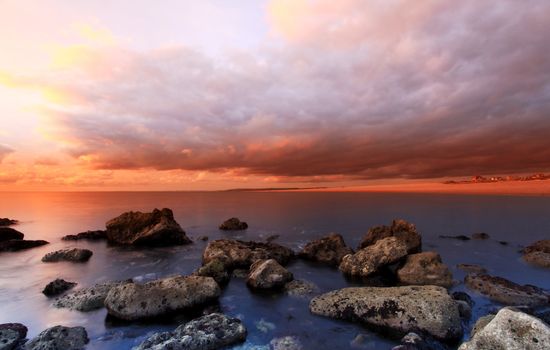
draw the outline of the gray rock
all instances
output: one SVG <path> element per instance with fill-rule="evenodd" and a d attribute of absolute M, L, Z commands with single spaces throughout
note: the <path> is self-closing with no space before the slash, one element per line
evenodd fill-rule
<path fill-rule="evenodd" d="M 85 312 L 95 310 L 104 307 L 104 302 L 109 292 L 112 288 L 121 284 L 121 282 L 108 282 L 97 284 L 91 287 L 77 290 L 56 299 L 53 305 L 59 308 L 68 308 L 74 310 Z"/>
<path fill-rule="evenodd" d="M 228 269 L 239 268 L 249 268 L 251 264 L 258 260 L 276 259 L 282 265 L 286 265 L 294 255 L 293 250 L 275 243 L 252 242 L 246 242 L 237 240 L 221 239 L 209 242 L 203 253 L 203 265 L 215 259 L 222 260 Z"/>
<path fill-rule="evenodd" d="M 452 274 L 447 266 L 441 262 L 442 260 L 439 254 L 435 252 L 424 252 L 420 253 L 408 255 L 404 266 L 397 271 L 398 280 L 403 284 L 416 285 L 436 285 L 448 288 L 452 286 L 453 282 L 452 278 Z"/>
<path fill-rule="evenodd" d="M 248 224 L 246 222 L 242 222 L 237 218 L 233 217 L 223 222 L 219 227 L 220 230 L 227 230 L 231 231 L 236 230 L 245 230 L 248 228 Z"/>
<path fill-rule="evenodd" d="M 473 264 L 466 264 L 462 263 L 464 264 L 457 264 L 456 267 L 461 270 L 466 271 L 464 272 L 471 273 L 484 274 L 488 271 L 486 269 L 479 265 Z"/>
<path fill-rule="evenodd" d="M 372 287 L 362 287 L 346 288 L 327 293 L 312 299 L 309 306 L 312 313 L 333 318 L 360 322 L 375 329 L 381 329 L 392 335 L 402 336 L 409 332 L 416 332 L 427 333 L 439 340 L 452 341 L 459 340 L 463 333 L 458 307 L 444 288 L 436 286 L 405 286 L 384 288 Z"/>
<path fill-rule="evenodd" d="M 318 286 L 311 282 L 302 280 L 294 280 L 285 284 L 284 289 L 287 294 L 291 296 L 306 297 L 318 292 L 319 289 Z"/>
<path fill-rule="evenodd" d="M 300 341 L 297 337 L 291 336 L 284 336 L 286 337 L 281 337 L 272 339 L 270 342 L 270 348 L 273 350 L 300 350 L 304 349 Z"/>
<path fill-rule="evenodd" d="M 503 278 L 484 274 L 473 274 L 465 277 L 465 283 L 469 288 L 478 292 L 484 295 L 490 299 L 508 305 L 522 305 L 531 306 L 546 305 L 550 303 L 549 295 L 543 290 L 535 286 L 527 285 L 519 285 Z"/>
<path fill-rule="evenodd" d="M 48 253 L 42 258 L 42 262 L 57 262 L 61 261 L 78 262 L 87 262 L 93 254 L 93 252 L 87 249 L 74 248 L 72 249 L 63 249 Z"/>
<path fill-rule="evenodd" d="M 304 259 L 322 263 L 327 265 L 338 266 L 341 262 L 343 257 L 348 254 L 353 254 L 353 250 L 346 246 L 343 238 L 340 234 L 332 233 L 332 234 L 314 241 L 307 243 L 298 255 Z"/>
<path fill-rule="evenodd" d="M 0 225 L 0 242 L 2 242 L 10 240 L 21 240 L 24 238 L 24 234 L 12 228 L 6 227 L 1 227 Z"/>
<path fill-rule="evenodd" d="M 202 266 L 194 272 L 194 275 L 199 276 L 208 277 L 212 277 L 217 283 L 221 285 L 225 284 L 229 281 L 230 277 L 229 273 L 226 268 L 225 264 L 219 259 L 215 259 Z"/>
<path fill-rule="evenodd" d="M 49 282 L 46 286 L 42 292 L 45 295 L 49 297 L 54 296 L 56 296 L 72 288 L 78 284 L 74 282 L 69 282 L 62 279 L 56 279 L 56 280 Z"/>
<path fill-rule="evenodd" d="M 393 221 L 391 226 L 376 226 L 371 228 L 363 238 L 359 246 L 359 250 L 374 244 L 379 240 L 390 237 L 395 237 L 403 240 L 406 244 L 408 253 L 416 253 L 421 251 L 421 236 L 416 229 L 415 225 L 401 219 L 397 219 Z"/>
<path fill-rule="evenodd" d="M 247 285 L 252 288 L 259 289 L 267 289 L 280 288 L 293 279 L 292 273 L 287 270 L 274 259 L 270 259 L 266 260 L 259 260 L 251 265 L 249 274 L 247 280 Z"/>
<path fill-rule="evenodd" d="M 24 345 L 26 350 L 77 350 L 84 349 L 89 340 L 85 328 L 81 327 L 73 327 L 55 326 L 45 330 Z"/>
<path fill-rule="evenodd" d="M 26 326 L 20 323 L 7 323 L 3 324 L 0 324 L 0 330 L 4 330 L 8 329 L 14 331 L 16 331 L 19 335 L 20 339 L 24 339 L 26 337 L 28 330 Z"/>
<path fill-rule="evenodd" d="M 19 334 L 17 331 L 10 329 L 0 329 L 0 350 L 10 350 L 15 349 L 16 345 L 17 346 L 21 339 Z"/>

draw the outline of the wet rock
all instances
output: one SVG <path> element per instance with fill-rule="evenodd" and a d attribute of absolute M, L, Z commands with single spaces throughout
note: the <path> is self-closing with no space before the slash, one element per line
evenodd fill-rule
<path fill-rule="evenodd" d="M 463 235 L 457 235 L 453 236 L 451 235 L 439 235 L 439 238 L 448 239 L 454 239 L 459 240 L 466 241 L 470 240 L 470 237 Z"/>
<path fill-rule="evenodd" d="M 79 311 L 86 312 L 98 309 L 104 307 L 104 302 L 109 292 L 112 288 L 121 284 L 121 282 L 107 282 L 94 285 L 94 286 L 74 291 L 56 299 L 53 305 L 59 308 L 67 308 Z"/>
<path fill-rule="evenodd" d="M 448 347 L 425 335 L 422 336 L 414 332 L 410 332 L 401 339 L 401 345 L 392 348 L 392 350 L 448 350 Z"/>
<path fill-rule="evenodd" d="M 209 237 L 207 236 L 201 236 L 197 238 L 198 240 L 203 241 L 205 242 L 209 240 Z"/>
<path fill-rule="evenodd" d="M 11 219 L 7 218 L 0 218 L 0 226 L 9 226 L 18 224 L 18 221 L 16 220 Z"/>
<path fill-rule="evenodd" d="M 246 222 L 242 222 L 237 218 L 233 217 L 223 222 L 219 227 L 220 230 L 232 231 L 237 230 L 245 230 L 248 228 L 248 224 Z"/>
<path fill-rule="evenodd" d="M 57 262 L 61 261 L 78 262 L 87 262 L 93 254 L 93 252 L 87 249 L 74 248 L 72 249 L 64 249 L 48 253 L 42 258 L 42 262 Z"/>
<path fill-rule="evenodd" d="M 251 264 L 258 260 L 274 259 L 282 265 L 286 265 L 294 255 L 292 250 L 283 246 L 274 243 L 252 242 L 247 242 L 236 240 L 221 239 L 209 242 L 203 253 L 203 265 L 215 259 L 220 259 L 229 269 L 238 268 L 249 268 Z"/>
<path fill-rule="evenodd" d="M 489 314 L 479 318 L 474 325 L 471 332 L 470 337 L 471 338 L 480 330 L 484 328 L 495 316 L 495 314 Z"/>
<path fill-rule="evenodd" d="M 359 249 L 362 249 L 371 245 L 382 239 L 390 237 L 395 237 L 405 241 L 408 253 L 415 253 L 421 251 L 421 236 L 416 229 L 415 225 L 401 219 L 397 219 L 393 221 L 391 226 L 384 226 L 386 225 L 372 227 L 363 238 L 359 245 Z"/>
<path fill-rule="evenodd" d="M 451 295 L 453 299 L 458 301 L 458 300 L 466 302 L 470 307 L 473 307 L 475 303 L 471 297 L 466 293 L 461 291 L 456 291 L 451 294 Z"/>
<path fill-rule="evenodd" d="M 313 283 L 308 281 L 300 280 L 294 280 L 285 284 L 284 289 L 287 294 L 293 296 L 299 296 L 301 297 L 310 295 L 315 293 L 320 289 Z"/>
<path fill-rule="evenodd" d="M 486 233 L 482 232 L 478 233 L 475 233 L 471 235 L 471 238 L 477 240 L 485 240 L 490 238 L 490 235 Z"/>
<path fill-rule="evenodd" d="M 343 257 L 348 254 L 353 254 L 353 250 L 346 246 L 343 238 L 340 234 L 332 233 L 332 234 L 317 240 L 308 243 L 299 254 L 301 258 L 326 264 L 328 265 L 337 266 L 341 263 Z"/>
<path fill-rule="evenodd" d="M 200 317 L 180 326 L 173 332 L 158 333 L 150 337 L 139 345 L 135 350 L 160 350 L 169 349 L 192 350 L 213 350 L 218 349 L 244 341 L 248 332 L 240 320 L 235 318 L 230 318 L 222 314 L 215 313 Z"/>
<path fill-rule="evenodd" d="M 24 345 L 26 350 L 77 350 L 84 349 L 89 340 L 85 328 L 81 327 L 73 327 L 55 326 L 45 330 Z"/>
<path fill-rule="evenodd" d="M 300 341 L 297 337 L 291 336 L 284 336 L 286 337 L 281 337 L 272 339 L 270 342 L 270 348 L 273 350 L 300 350 L 304 349 Z"/>
<path fill-rule="evenodd" d="M 49 244 L 49 242 L 42 240 L 25 240 L 13 239 L 1 242 L 0 243 L 0 252 L 12 252 L 29 249 Z"/>
<path fill-rule="evenodd" d="M 11 350 L 19 348 L 19 346 L 25 338 L 27 333 L 27 327 L 21 324 L 17 323 L 8 323 L 6 324 L 0 324 L 0 350 Z"/>
<path fill-rule="evenodd" d="M 462 270 L 468 273 L 484 274 L 488 271 L 486 269 L 479 265 L 473 264 L 457 264 L 456 267 L 461 270 Z"/>
<path fill-rule="evenodd" d="M 103 230 L 96 230 L 90 231 L 81 232 L 73 235 L 67 235 L 63 237 L 62 236 L 62 240 L 70 241 L 83 240 L 89 240 L 93 241 L 107 239 L 107 231 Z"/>
<path fill-rule="evenodd" d="M 252 288 L 257 289 L 269 289 L 280 288 L 293 279 L 292 273 L 287 270 L 274 259 L 270 259 L 266 260 L 259 260 L 251 265 L 249 274 L 247 280 L 247 285 Z"/>
<path fill-rule="evenodd" d="M 524 305 L 528 306 L 547 305 L 550 301 L 549 296 L 545 291 L 535 286 L 529 285 L 520 285 L 500 277 L 492 276 L 485 274 L 473 274 L 465 277 L 465 283 L 469 288 L 478 292 L 484 295 L 490 299 L 508 305 Z"/>
<path fill-rule="evenodd" d="M 459 311 L 460 317 L 466 320 L 468 320 L 471 318 L 472 314 L 472 308 L 466 301 L 460 300 L 455 300 L 455 301 L 457 304 Z"/>
<path fill-rule="evenodd" d="M 529 350 L 547 349 L 550 342 L 550 327 L 545 323 L 534 317 L 510 308 L 503 308 L 497 314 L 489 323 L 475 333 L 470 341 L 462 344 L 458 350 L 476 350 L 495 349 L 518 350 L 531 349 Z"/>
<path fill-rule="evenodd" d="M 281 236 L 277 234 L 273 235 L 271 235 L 266 238 L 265 241 L 269 243 L 274 241 L 278 239 Z"/>
<path fill-rule="evenodd" d="M 447 266 L 441 262 L 442 260 L 439 254 L 435 252 L 423 252 L 407 256 L 404 266 L 397 271 L 398 280 L 403 284 L 416 285 L 436 285 L 449 288 L 453 283 L 452 274 Z"/>
<path fill-rule="evenodd" d="M 120 319 L 129 320 L 133 320 L 156 317 L 172 313 L 180 310 L 189 309 L 198 306 L 204 305 L 217 300 L 221 292 L 219 287 L 213 278 L 209 277 L 193 276 L 175 276 L 149 282 L 144 284 L 126 283 L 115 287 L 110 290 L 104 302 L 109 314 Z"/>
<path fill-rule="evenodd" d="M 523 253 L 525 254 L 533 252 L 539 252 L 550 253 L 550 240 L 541 240 L 534 243 L 523 249 Z"/>
<path fill-rule="evenodd" d="M 0 330 L 3 330 L 8 329 L 17 332 L 20 339 L 24 339 L 27 336 L 28 328 L 24 325 L 20 323 L 3 323 L 5 324 L 0 324 Z"/>
<path fill-rule="evenodd" d="M 342 260 L 342 262 L 339 267 L 342 272 L 351 276 L 366 277 L 379 271 L 379 269 L 387 265 L 397 262 L 407 256 L 407 246 L 404 240 L 394 237 L 389 237 L 376 241 L 376 243 L 360 250 L 353 254 L 346 255 Z"/>
<path fill-rule="evenodd" d="M 249 270 L 245 269 L 234 269 L 232 272 L 232 277 L 239 278 L 247 278 L 248 276 Z"/>
<path fill-rule="evenodd" d="M 542 240 L 538 241 L 523 249 L 523 259 L 527 262 L 534 265 L 546 268 L 550 268 L 550 240 Z"/>
<path fill-rule="evenodd" d="M 21 240 L 24 238 L 24 234 L 12 228 L 6 227 L 0 227 L 0 242 L 2 242 L 10 240 Z"/>
<path fill-rule="evenodd" d="M 225 265 L 222 261 L 218 259 L 214 259 L 199 268 L 193 275 L 207 277 L 212 277 L 217 283 L 222 285 L 227 283 L 230 278 L 229 272 L 227 270 Z"/>
<path fill-rule="evenodd" d="M 152 213 L 132 212 L 127 212 L 115 218 L 110 220 L 106 223 L 107 231 L 107 238 L 110 243 L 126 245 L 135 245 L 156 246 L 179 245 L 191 243 L 191 241 L 177 222 L 174 220 L 173 213 L 170 209 L 165 208 L 161 210 L 155 208 Z"/>
<path fill-rule="evenodd" d="M 310 311 L 315 314 L 334 318 L 360 322 L 372 328 L 381 330 L 388 334 L 402 336 L 409 332 L 419 332 L 426 333 L 440 340 L 452 341 L 459 340 L 463 333 L 457 305 L 444 288 L 436 286 L 404 286 L 383 288 L 373 287 L 358 287 L 346 288 L 330 292 L 314 298 L 310 303 Z"/>
<path fill-rule="evenodd" d="M 42 292 L 45 295 L 49 297 L 54 296 L 61 294 L 77 285 L 77 283 L 73 282 L 68 282 L 62 279 L 56 279 L 53 281 L 48 283 Z"/>

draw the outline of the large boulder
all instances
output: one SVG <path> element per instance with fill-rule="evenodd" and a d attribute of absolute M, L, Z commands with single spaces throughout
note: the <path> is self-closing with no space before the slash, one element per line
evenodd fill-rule
<path fill-rule="evenodd" d="M 267 289 L 280 288 L 293 279 L 293 274 L 286 269 L 273 259 L 266 260 L 259 260 L 251 265 L 249 274 L 247 280 L 247 285 L 252 288 L 257 289 Z"/>
<path fill-rule="evenodd" d="M 11 350 L 20 348 L 19 346 L 25 338 L 27 333 L 27 327 L 21 324 L 17 323 L 8 323 L 6 324 L 0 324 L 0 350 Z"/>
<path fill-rule="evenodd" d="M 327 293 L 312 299 L 309 306 L 312 313 L 333 318 L 360 322 L 375 329 L 380 329 L 393 336 L 402 336 L 409 332 L 417 332 L 426 333 L 440 340 L 453 341 L 461 339 L 463 332 L 458 308 L 455 302 L 444 288 L 436 286 L 405 286 L 401 287 L 359 287 L 345 288 Z"/>
<path fill-rule="evenodd" d="M 178 245 L 191 243 L 191 241 L 177 222 L 174 220 L 173 213 L 170 209 L 165 208 L 161 210 L 155 208 L 152 213 L 132 212 L 127 212 L 115 218 L 110 220 L 106 223 L 107 233 L 107 238 L 110 243 L 126 245 L 140 245 L 155 246 Z"/>
<path fill-rule="evenodd" d="M 248 228 L 248 224 L 235 217 L 233 217 L 223 222 L 219 227 L 220 230 L 232 231 L 239 230 L 245 230 Z"/>
<path fill-rule="evenodd" d="M 94 285 L 94 286 L 77 290 L 56 299 L 53 305 L 59 308 L 67 308 L 79 311 L 86 312 L 102 308 L 107 295 L 112 288 L 121 284 L 121 282 L 107 282 Z"/>
<path fill-rule="evenodd" d="M 18 221 L 16 220 L 11 219 L 7 218 L 0 218 L 0 226 L 9 226 L 18 224 Z"/>
<path fill-rule="evenodd" d="M 470 341 L 463 343 L 458 350 L 478 350 L 495 349 L 518 350 L 544 350 L 549 348 L 550 342 L 550 328 L 547 324 L 532 316 L 509 308 L 503 308 L 485 326 L 477 331 L 473 336 Z"/>
<path fill-rule="evenodd" d="M 0 242 L 3 242 L 9 240 L 21 240 L 24 238 L 24 234 L 12 228 L 6 227 L 0 227 Z"/>
<path fill-rule="evenodd" d="M 376 241 L 376 243 L 360 250 L 355 253 L 344 256 L 339 267 L 342 272 L 350 276 L 367 277 L 379 271 L 383 267 L 397 262 L 407 256 L 407 246 L 404 240 L 394 237 L 389 237 Z"/>
<path fill-rule="evenodd" d="M 213 278 L 209 277 L 193 276 L 175 276 L 149 282 L 144 284 L 128 283 L 112 288 L 109 292 L 104 302 L 109 314 L 118 318 L 126 320 L 133 320 L 149 318 L 160 316 L 182 310 L 204 305 L 210 302 L 217 300 L 221 292 L 219 287 Z"/>
<path fill-rule="evenodd" d="M 89 340 L 85 328 L 81 327 L 74 327 L 54 326 L 43 331 L 37 336 L 25 344 L 25 350 L 79 350 L 84 349 Z"/>
<path fill-rule="evenodd" d="M 530 264 L 546 268 L 550 268 L 550 240 L 540 240 L 523 249 L 523 259 Z"/>
<path fill-rule="evenodd" d="M 465 283 L 467 287 L 480 293 L 492 300 L 507 305 L 518 305 L 533 306 L 548 305 L 550 301 L 549 295 L 543 289 L 530 285 L 520 285 L 500 277 L 483 274 L 470 274 L 465 277 Z"/>
<path fill-rule="evenodd" d="M 359 249 L 362 249 L 373 244 L 382 239 L 390 237 L 395 237 L 404 240 L 407 246 L 408 253 L 415 253 L 421 251 L 421 235 L 417 230 L 415 225 L 401 219 L 397 219 L 393 221 L 391 226 L 384 226 L 386 225 L 371 227 L 360 243 Z"/>
<path fill-rule="evenodd" d="M 77 283 L 73 282 L 69 282 L 62 279 L 55 279 L 55 280 L 48 283 L 45 287 L 42 292 L 45 295 L 49 297 L 54 296 L 61 294 L 77 285 Z"/>
<path fill-rule="evenodd" d="M 62 236 L 62 240 L 72 241 L 79 240 L 88 240 L 95 241 L 105 239 L 107 238 L 107 234 L 106 230 L 95 230 L 91 231 L 89 230 L 87 231 L 86 231 L 71 235 L 67 235 L 63 237 Z"/>
<path fill-rule="evenodd" d="M 305 247 L 300 251 L 299 256 L 304 259 L 322 263 L 334 266 L 338 266 L 341 262 L 343 257 L 348 254 L 353 254 L 353 250 L 346 246 L 343 237 L 339 234 L 333 233 L 320 239 L 307 243 Z"/>
<path fill-rule="evenodd" d="M 5 252 L 7 251 L 12 252 L 24 250 L 33 248 L 49 244 L 49 242 L 42 240 L 28 240 L 13 239 L 0 242 L 0 252 Z"/>
<path fill-rule="evenodd" d="M 236 318 L 230 318 L 222 314 L 217 313 L 213 313 L 193 320 L 180 326 L 174 331 L 154 334 L 139 345 L 135 350 L 163 350 L 168 349 L 191 350 L 213 350 L 218 349 L 244 341 L 248 332 L 240 320 Z"/>
<path fill-rule="evenodd" d="M 70 249 L 63 249 L 48 253 L 42 258 L 42 262 L 57 262 L 61 261 L 78 262 L 87 262 L 93 254 L 93 252 L 87 249 L 74 248 Z"/>
<path fill-rule="evenodd" d="M 452 277 L 452 273 L 446 265 L 442 263 L 442 260 L 439 254 L 435 252 L 423 252 L 407 256 L 404 266 L 397 271 L 397 275 L 400 282 L 404 284 L 415 285 L 436 285 L 449 288 L 453 284 Z"/>
<path fill-rule="evenodd" d="M 286 265 L 294 255 L 293 250 L 275 243 L 252 242 L 248 242 L 237 240 L 221 239 L 209 242 L 203 253 L 202 259 L 204 265 L 215 259 L 222 261 L 228 269 L 239 268 L 247 268 L 257 260 L 261 260 L 274 259 L 282 265 Z"/>

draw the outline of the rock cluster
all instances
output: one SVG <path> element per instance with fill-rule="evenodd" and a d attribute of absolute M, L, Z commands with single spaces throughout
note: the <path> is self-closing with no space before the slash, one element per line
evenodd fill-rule
<path fill-rule="evenodd" d="M 62 261 L 77 262 L 81 263 L 83 262 L 87 262 L 93 254 L 93 252 L 87 249 L 74 248 L 70 249 L 63 249 L 48 253 L 42 258 L 42 262 L 57 262 Z"/>
<path fill-rule="evenodd" d="M 410 253 L 420 252 L 422 244 L 421 236 L 418 232 L 414 224 L 413 224 L 401 219 L 397 219 L 392 222 L 391 226 L 384 226 L 386 225 L 372 227 L 363 238 L 360 243 L 359 249 L 362 249 L 371 245 L 382 239 L 390 237 L 395 237 L 405 242 L 407 247 L 407 252 Z"/>
<path fill-rule="evenodd" d="M 298 256 L 301 258 L 333 266 L 338 266 L 341 262 L 343 257 L 354 252 L 352 249 L 346 246 L 343 238 L 340 234 L 332 233 L 332 234 L 314 241 L 307 243 L 303 249 L 299 252 Z"/>
<path fill-rule="evenodd" d="M 50 243 L 43 240 L 24 240 L 24 234 L 12 228 L 8 227 L 0 227 L 0 252 L 9 251 L 13 252 L 32 248 L 44 245 Z"/>
<path fill-rule="evenodd" d="M 203 253 L 202 259 L 203 265 L 207 264 L 211 261 L 216 259 L 223 262 L 227 269 L 240 268 L 248 268 L 252 264 L 258 260 L 275 259 L 280 265 L 285 265 L 293 258 L 294 254 L 292 250 L 276 243 L 248 242 L 236 240 L 222 239 L 209 242 Z"/>

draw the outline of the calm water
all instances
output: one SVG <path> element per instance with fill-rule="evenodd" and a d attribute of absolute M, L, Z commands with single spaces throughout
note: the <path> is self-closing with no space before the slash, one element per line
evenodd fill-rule
<path fill-rule="evenodd" d="M 52 244 L 21 252 L 0 254 L 0 323 L 19 322 L 29 326 L 29 338 L 52 325 L 85 326 L 91 339 L 89 349 L 128 349 L 138 344 L 152 331 L 174 329 L 178 324 L 114 324 L 106 319 L 106 309 L 85 313 L 54 308 L 41 291 L 49 281 L 58 278 L 79 282 L 78 287 L 86 287 L 98 282 L 136 277 L 145 281 L 173 274 L 189 274 L 200 265 L 200 257 L 206 243 L 200 242 L 184 247 L 131 250 L 107 246 L 105 242 L 64 242 L 59 239 L 65 235 L 93 229 L 102 229 L 107 220 L 129 210 L 149 211 L 154 208 L 167 207 L 173 209 L 176 219 L 191 238 L 206 235 L 213 239 L 227 237 L 249 240 L 261 240 L 273 234 L 281 235 L 277 242 L 297 250 L 308 241 L 331 232 L 341 232 L 349 246 L 356 247 L 362 235 L 373 225 L 386 224 L 395 218 L 403 218 L 416 224 L 423 236 L 424 250 L 437 250 L 452 269 L 455 279 L 463 281 L 464 273 L 455 268 L 456 263 L 473 263 L 485 266 L 489 272 L 523 284 L 527 283 L 550 289 L 550 271 L 525 265 L 518 252 L 521 246 L 540 239 L 550 238 L 550 197 L 529 197 L 340 193 L 248 193 L 234 192 L 212 193 L 0 193 L 0 216 L 22 220 L 15 228 L 25 233 L 27 239 L 46 239 Z M 234 278 L 224 290 L 220 303 L 225 313 L 242 319 L 250 333 L 243 347 L 267 344 L 275 336 L 296 335 L 307 349 L 345 349 L 349 348 L 384 349 L 398 343 L 381 338 L 359 326 L 310 315 L 307 300 L 281 295 L 256 295 L 249 292 L 243 280 Z M 288 266 L 297 278 L 312 281 L 324 292 L 350 285 L 337 270 L 297 261 Z M 87 264 L 56 263 L 46 265 L 39 260 L 48 251 L 75 246 L 92 249 L 95 254 Z M 249 223 L 250 228 L 243 234 L 230 234 L 217 231 L 217 225 L 230 216 L 237 216 Z M 475 232 L 488 232 L 492 239 L 485 241 L 460 241 L 440 239 L 439 235 L 471 234 Z M 485 299 L 470 293 L 476 301 L 474 320 L 495 306 Z M 361 345 L 353 345 L 352 341 L 360 333 L 367 339 Z M 268 322 L 276 327 L 259 327 Z M 464 290 L 461 283 L 452 290 Z M 509 242 L 507 246 L 499 244 L 501 240 Z"/>

